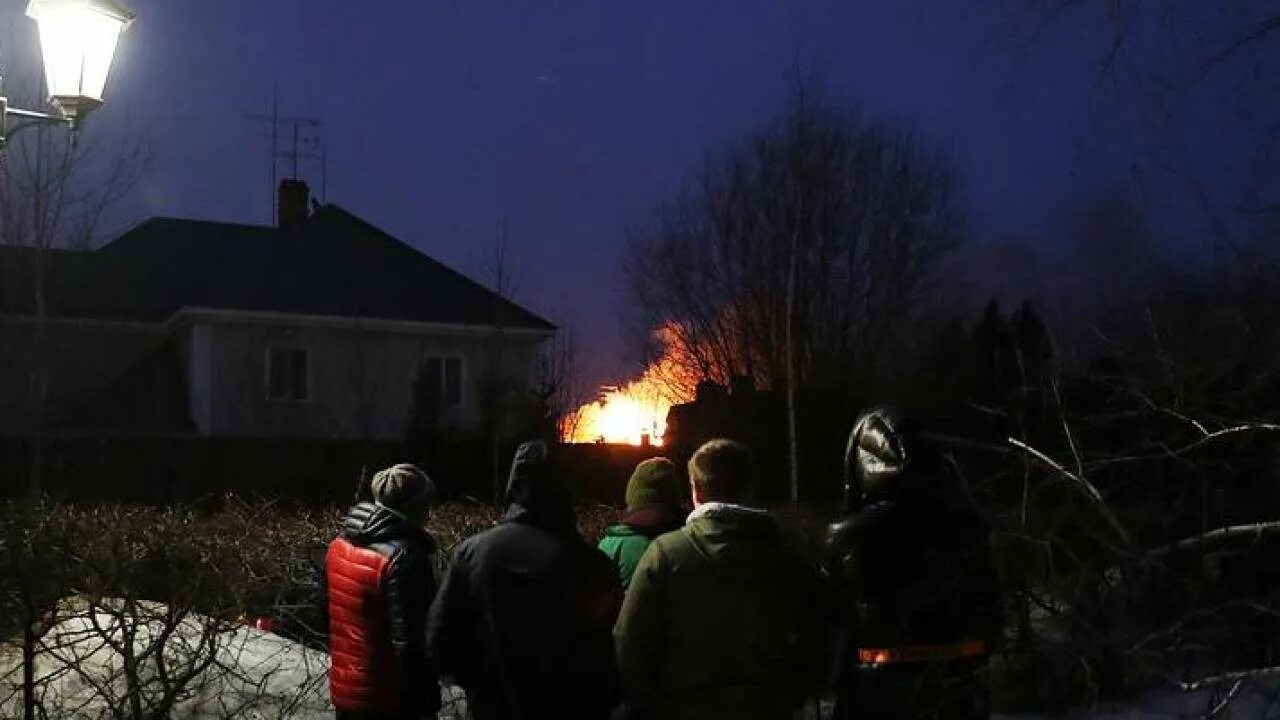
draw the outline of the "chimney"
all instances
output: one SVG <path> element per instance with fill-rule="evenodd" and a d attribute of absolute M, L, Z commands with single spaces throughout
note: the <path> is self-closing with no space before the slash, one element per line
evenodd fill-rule
<path fill-rule="evenodd" d="M 283 179 L 279 186 L 277 207 L 279 228 L 286 228 L 306 220 L 309 215 L 308 205 L 309 199 L 309 188 L 304 181 L 296 179 Z"/>

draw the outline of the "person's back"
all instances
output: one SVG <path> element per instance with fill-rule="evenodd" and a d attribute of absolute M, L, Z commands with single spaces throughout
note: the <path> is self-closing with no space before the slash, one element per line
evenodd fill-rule
<path fill-rule="evenodd" d="M 577 535 L 569 503 L 560 488 L 546 492 L 556 481 L 545 473 L 546 447 L 538 443 L 524 445 L 517 453 L 508 494 L 511 504 L 501 524 L 461 543 L 454 553 L 453 562 L 433 609 L 427 638 L 433 659 L 465 690 L 473 716 L 479 718 L 607 717 L 619 698 L 609 633 L 621 592 L 609 561 Z"/>
<path fill-rule="evenodd" d="M 912 425 L 885 409 L 865 414 L 851 434 L 847 459 L 851 505 L 849 514 L 830 528 L 826 565 L 835 590 L 843 605 L 851 643 L 844 654 L 837 716 L 853 718 L 942 718 L 962 720 L 986 715 L 985 661 L 999 638 L 1001 619 L 1000 599 L 987 530 L 936 452 L 918 437 Z"/>
<path fill-rule="evenodd" d="M 735 443 L 712 441 L 689 462 L 697 507 L 683 529 L 658 537 L 646 551 L 633 578 L 614 634 L 632 715 L 659 718 L 790 718 L 802 700 L 807 689 L 821 682 L 822 654 L 817 646 L 816 573 L 786 541 L 772 515 L 739 504 L 745 493 L 746 449 Z M 709 476 L 738 475 L 730 490 L 707 493 Z"/>
<path fill-rule="evenodd" d="M 680 509 L 682 502 L 680 483 L 676 467 L 669 459 L 658 457 L 645 460 L 638 464 L 629 480 L 626 492 L 626 508 L 619 522 L 607 528 L 597 547 L 615 563 L 623 589 L 628 586 L 641 557 L 654 538 L 679 528 L 683 519 Z"/>
<path fill-rule="evenodd" d="M 414 719 L 432 716 L 439 709 L 439 693 L 436 674 L 431 670 L 424 643 L 427 613 L 436 589 L 430 559 L 435 550 L 434 542 L 420 527 L 435 488 L 422 471 L 411 465 L 398 465 L 378 473 L 371 484 L 375 501 L 358 503 L 348 512 L 338 536 L 332 541 L 326 554 L 325 567 L 330 633 L 330 695 L 339 717 L 355 720 Z"/>
<path fill-rule="evenodd" d="M 860 641 L 864 646 L 919 645 L 957 643 L 989 635 L 994 589 L 987 530 L 975 515 L 923 499 L 912 502 L 880 500 L 866 506 L 847 522 L 837 525 L 832 539 L 838 535 L 856 557 L 849 565 L 853 573 L 847 580 L 858 589 Z"/>

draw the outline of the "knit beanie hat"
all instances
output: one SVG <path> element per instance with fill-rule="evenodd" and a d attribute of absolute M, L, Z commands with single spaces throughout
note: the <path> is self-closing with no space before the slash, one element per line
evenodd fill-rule
<path fill-rule="evenodd" d="M 663 456 L 644 460 L 637 465 L 628 483 L 625 497 L 627 510 L 631 511 L 650 506 L 666 506 L 677 509 L 683 501 L 682 484 L 676 465 Z"/>
<path fill-rule="evenodd" d="M 381 506 L 406 517 L 411 517 L 423 511 L 434 501 L 436 492 L 434 483 L 423 470 L 412 464 L 402 463 L 380 471 L 375 474 L 371 482 L 371 490 L 374 501 Z"/>

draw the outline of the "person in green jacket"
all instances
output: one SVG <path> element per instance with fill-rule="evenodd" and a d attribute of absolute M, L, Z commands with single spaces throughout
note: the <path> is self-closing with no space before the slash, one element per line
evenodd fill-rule
<path fill-rule="evenodd" d="M 816 564 L 808 562 L 769 512 L 749 506 L 751 457 L 747 447 L 729 440 L 712 440 L 697 451 L 688 464 L 695 509 L 682 529 L 658 537 L 645 551 L 634 574 L 613 633 L 627 699 L 626 718 L 673 720 L 732 718 L 736 720 L 790 720 L 809 694 L 825 681 L 822 592 Z"/>
<path fill-rule="evenodd" d="M 635 468 L 626 488 L 626 508 L 619 523 L 608 528 L 598 546 L 617 566 L 623 588 L 627 587 L 643 553 L 653 539 L 665 533 L 678 529 L 683 522 L 684 506 L 681 481 L 677 467 L 668 458 L 656 457 L 642 461 Z"/>

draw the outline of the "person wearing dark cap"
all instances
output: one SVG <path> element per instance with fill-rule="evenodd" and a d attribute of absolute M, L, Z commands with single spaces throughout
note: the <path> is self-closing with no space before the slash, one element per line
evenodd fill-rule
<path fill-rule="evenodd" d="M 621 698 L 610 633 L 622 593 L 610 560 L 578 535 L 568 485 L 552 468 L 546 444 L 534 441 L 521 445 L 515 454 L 506 494 L 508 509 L 499 524 L 462 542 L 453 553 L 452 563 L 431 610 L 427 638 L 429 654 L 442 674 L 451 676 L 466 693 L 469 711 L 476 720 L 562 718 L 587 720 L 607 718 Z"/>
<path fill-rule="evenodd" d="M 626 509 L 619 523 L 607 528 L 598 548 L 613 561 L 618 569 L 622 587 L 627 587 L 643 553 L 653 539 L 665 533 L 679 529 L 683 523 L 682 481 L 674 463 L 662 456 L 645 460 L 637 465 L 628 483 L 626 491 Z"/>
<path fill-rule="evenodd" d="M 838 622 L 846 639 L 840 657 L 839 693 L 836 709 L 837 718 L 970 720 L 987 716 L 986 660 L 1000 639 L 1003 614 L 988 529 L 967 497 L 958 473 L 935 441 L 913 422 L 892 409 L 879 408 L 862 415 L 851 432 L 845 453 L 846 515 L 829 528 L 824 565 L 837 606 Z"/>
<path fill-rule="evenodd" d="M 422 526 L 435 496 L 435 484 L 415 465 L 399 464 L 376 473 L 371 482 L 373 502 L 359 502 L 345 516 L 339 534 L 330 544 L 325 560 L 330 632 L 330 697 L 340 720 L 414 720 L 434 717 L 441 705 L 437 674 L 432 671 L 425 647 L 425 629 L 428 611 L 436 589 L 432 566 L 435 542 Z"/>

